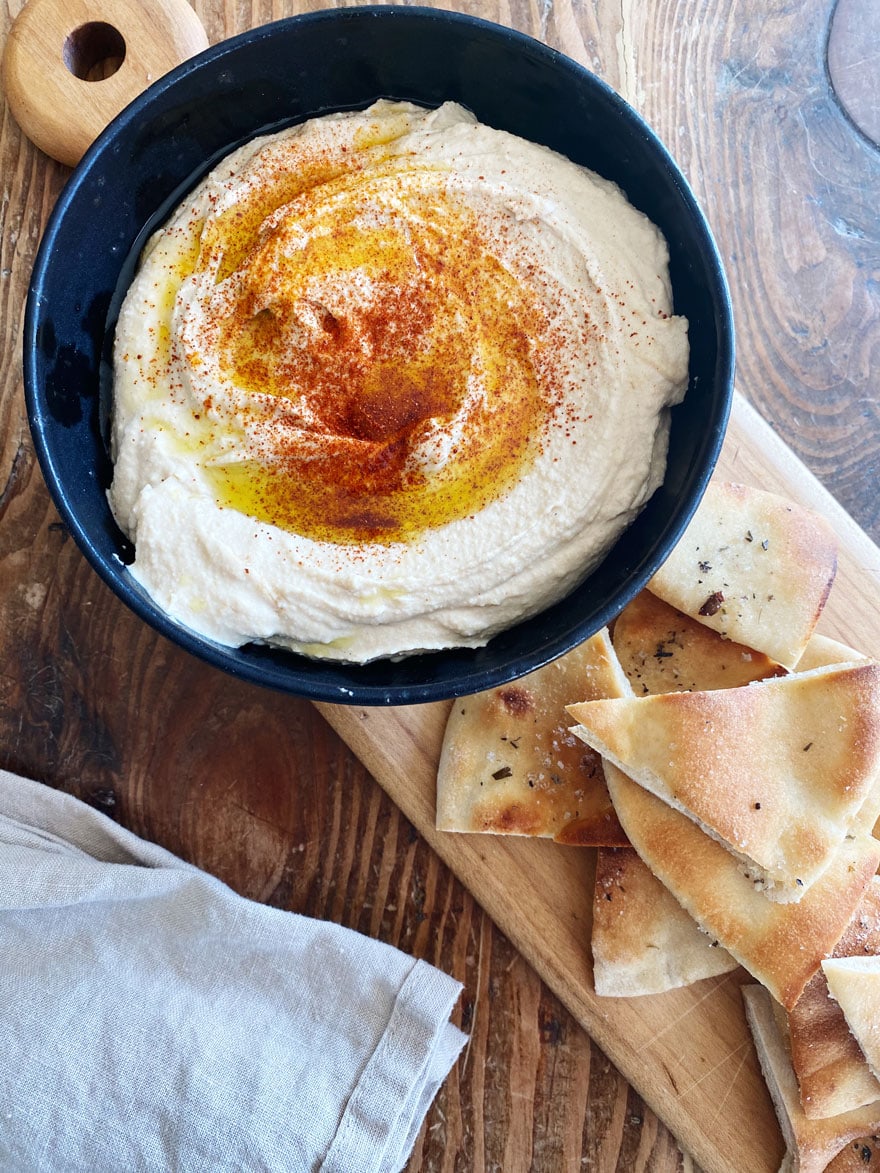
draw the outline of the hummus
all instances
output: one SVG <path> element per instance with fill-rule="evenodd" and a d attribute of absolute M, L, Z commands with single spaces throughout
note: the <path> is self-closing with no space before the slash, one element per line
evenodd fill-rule
<path fill-rule="evenodd" d="M 365 111 L 325 116 L 246 145 L 220 163 L 149 242 L 119 315 L 115 345 L 111 507 L 136 550 L 131 572 L 161 607 L 185 626 L 225 646 L 267 641 L 313 656 L 360 662 L 422 650 L 484 644 L 494 633 L 558 600 L 590 571 L 663 480 L 670 405 L 681 399 L 688 379 L 687 324 L 672 312 L 666 244 L 656 227 L 610 183 L 543 147 L 487 127 L 453 103 L 433 110 L 382 101 Z"/>

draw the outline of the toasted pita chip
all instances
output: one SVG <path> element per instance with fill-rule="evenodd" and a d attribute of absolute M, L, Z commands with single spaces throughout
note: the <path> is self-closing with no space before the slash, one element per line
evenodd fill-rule
<path fill-rule="evenodd" d="M 727 690 L 599 700 L 569 706 L 568 711 L 579 723 L 574 732 L 645 788 L 691 818 L 734 853 L 774 900 L 798 900 L 818 879 L 869 797 L 875 796 L 880 776 L 880 664 L 868 662 L 823 668 Z M 872 804 L 863 830 L 873 829 L 875 816 Z"/>
<path fill-rule="evenodd" d="M 595 992 L 608 996 L 634 996 L 660 992 L 733 970 L 739 963 L 698 928 L 697 924 L 630 848 L 599 849 L 597 862 L 592 935 Z M 612 645 L 634 690 L 643 694 L 713 687 L 733 687 L 782 670 L 766 657 L 726 641 L 716 633 L 679 612 L 645 590 L 628 605 L 614 623 Z"/>
<path fill-rule="evenodd" d="M 880 1079 L 880 956 L 876 955 L 837 957 L 823 960 L 822 967 L 831 996 L 837 1001 L 843 1013 L 850 1031 L 859 1045 L 873 1074 Z"/>
<path fill-rule="evenodd" d="M 697 922 L 700 927 L 725 948 L 788 1009 L 793 1006 L 824 958 L 830 955 L 847 926 L 880 861 L 880 844 L 867 834 L 845 839 L 826 871 L 798 903 L 781 904 L 770 901 L 743 874 L 735 857 L 688 818 L 641 787 L 608 762 L 604 763 L 606 779 L 621 825 L 641 858 Z"/>
<path fill-rule="evenodd" d="M 826 1173 L 870 1173 L 880 1171 L 880 1139 L 876 1136 L 867 1136 L 848 1143 L 826 1168 Z"/>
<path fill-rule="evenodd" d="M 735 687 L 784 672 L 777 664 L 766 656 L 724 638 L 701 623 L 678 611 L 646 589 L 635 597 L 616 619 L 612 633 L 612 643 L 635 694 L 644 695 L 681 691 L 709 690 Z"/>
<path fill-rule="evenodd" d="M 820 667 L 863 661 L 871 658 L 841 642 L 821 634 L 815 633 L 811 637 L 804 651 L 795 668 L 796 672 L 805 672 Z"/>
<path fill-rule="evenodd" d="M 870 658 L 845 644 L 823 635 L 814 633 L 796 667 L 796 672 L 806 672 L 818 667 L 868 661 Z M 868 794 L 864 806 L 859 810 L 858 823 L 866 828 L 869 824 L 874 824 L 874 837 L 880 837 L 880 778 L 873 794 Z"/>
<path fill-rule="evenodd" d="M 755 1044 L 763 1074 L 772 1098 L 787 1147 L 790 1164 L 782 1166 L 796 1173 L 822 1173 L 833 1159 L 848 1145 L 880 1128 L 880 1101 L 844 1114 L 813 1121 L 802 1112 L 795 1076 L 775 1022 L 770 995 L 759 985 L 747 985 L 742 990 L 747 1019 Z"/>
<path fill-rule="evenodd" d="M 733 970 L 739 965 L 725 950 L 699 929 L 696 923 L 645 865 L 632 848 L 599 848 L 597 859 L 592 934 L 595 991 L 602 996 L 634 996 L 659 993 Z"/>
<path fill-rule="evenodd" d="M 871 658 L 845 644 L 826 636 L 814 633 L 797 665 L 796 672 L 806 672 L 815 668 L 848 663 L 869 662 Z M 855 822 L 865 830 L 872 826 L 875 839 L 880 837 L 880 775 L 873 789 L 869 792 Z"/>
<path fill-rule="evenodd" d="M 813 976 L 799 999 L 787 1016 L 787 1028 L 792 1065 L 798 1081 L 801 1103 L 806 1115 L 811 1118 L 822 1118 L 855 1109 L 880 1098 L 880 1084 L 870 1070 L 860 1047 L 851 1033 L 838 1003 L 830 997 L 824 972 L 820 970 Z M 834 951 L 834 957 L 880 954 L 880 877 L 874 877 Z"/>
<path fill-rule="evenodd" d="M 831 526 L 818 515 L 773 494 L 735 484 L 712 481 L 684 535 L 664 565 L 648 583 L 648 588 L 668 603 L 730 639 L 761 652 L 788 668 L 793 668 L 801 656 L 818 620 L 835 576 L 837 543 Z"/>
<path fill-rule="evenodd" d="M 437 782 L 437 827 L 442 830 L 549 837 L 573 845 L 622 844 L 626 842 L 607 793 L 600 757 L 570 733 L 565 703 L 574 696 L 602 697 L 628 695 L 629 686 L 612 648 L 605 629 L 560 659 L 508 685 L 457 700 L 450 711 L 439 762 Z"/>
<path fill-rule="evenodd" d="M 597 864 L 592 939 L 595 990 L 602 995 L 627 996 L 656 993 L 730 971 L 739 964 L 703 931 L 631 849 L 599 849 Z M 619 615 L 612 630 L 612 643 L 635 693 L 644 694 L 736 686 L 783 671 L 765 656 L 724 640 L 721 636 L 679 612 L 648 591 L 641 592 Z"/>
<path fill-rule="evenodd" d="M 869 657 L 841 642 L 821 634 L 814 633 L 796 667 L 796 672 L 806 672 L 818 667 L 868 661 Z M 858 824 L 867 827 L 873 820 L 875 837 L 880 837 L 880 784 L 878 784 L 873 795 L 868 798 L 864 807 L 859 811 Z"/>

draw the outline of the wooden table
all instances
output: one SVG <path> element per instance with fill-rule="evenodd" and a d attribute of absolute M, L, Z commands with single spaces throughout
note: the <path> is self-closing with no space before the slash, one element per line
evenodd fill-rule
<path fill-rule="evenodd" d="M 25 141 L 5 108 L 0 130 L 0 345 L 0 764 L 82 797 L 137 832 L 219 876 L 249 897 L 356 928 L 439 965 L 466 984 L 455 1018 L 472 1039 L 431 1109 L 408 1169 L 414 1171 L 680 1170 L 694 1167 L 671 1136 L 311 704 L 238 683 L 181 652 L 138 622 L 95 577 L 58 520 L 40 476 L 25 419 L 19 337 L 28 276 L 44 222 L 68 172 Z M 600 74 L 642 113 L 670 146 L 705 209 L 727 265 L 738 333 L 738 389 L 873 538 L 880 539 L 878 370 L 880 366 L 880 152 L 870 139 L 880 137 L 877 9 L 872 0 L 839 0 L 830 41 L 831 0 L 602 0 L 514 5 L 474 0 L 461 8 L 537 35 Z M 212 41 L 309 7 L 287 0 L 195 4 Z M 11 0 L 1 16 L 4 36 L 21 3 Z"/>

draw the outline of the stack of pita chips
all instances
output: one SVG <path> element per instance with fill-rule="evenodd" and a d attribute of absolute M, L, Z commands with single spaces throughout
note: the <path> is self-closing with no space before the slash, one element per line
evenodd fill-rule
<path fill-rule="evenodd" d="M 880 812 L 880 664 L 814 631 L 835 575 L 835 536 L 820 518 L 771 494 L 729 484 L 712 484 L 673 556 L 613 625 L 571 655 L 512 686 L 455 703 L 447 731 L 438 779 L 438 826 L 448 830 L 541 835 L 598 848 L 592 938 L 595 991 L 617 996 L 655 993 L 743 966 L 758 983 L 744 988 L 747 1016 L 788 1146 L 785 1170 L 864 1169 L 874 1153 L 873 1133 L 880 1131 L 880 879 L 880 845 L 872 833 Z"/>
<path fill-rule="evenodd" d="M 782 1168 L 809 1172 L 829 1169 L 835 1173 L 872 1167 L 875 1151 L 880 1165 L 880 1152 L 874 1135 L 880 1127 L 880 1084 L 866 1061 L 866 1055 L 837 1002 L 830 995 L 824 967 L 835 963 L 825 960 L 794 1007 L 787 1014 L 760 985 L 743 988 L 747 1016 L 788 1147 L 787 1164 Z M 869 963 L 875 966 L 880 944 L 880 878 L 872 879 L 854 916 L 832 955 L 842 965 Z M 878 1002 L 873 1002 L 872 1018 L 876 1020 Z"/>
<path fill-rule="evenodd" d="M 636 695 L 571 705 L 577 734 L 600 755 L 616 815 L 640 859 L 696 922 L 748 970 L 759 984 L 744 988 L 747 1016 L 788 1146 L 785 1169 L 804 1172 L 864 1166 L 874 1151 L 870 1135 L 880 1129 L 880 906 L 876 874 L 880 848 L 872 833 L 880 811 L 880 665 L 813 631 L 834 575 L 833 539 L 821 521 L 777 498 L 737 486 L 713 485 L 679 546 L 642 598 L 619 618 L 612 641 Z M 726 641 L 712 654 L 711 638 Z"/>
<path fill-rule="evenodd" d="M 439 830 L 537 836 L 572 845 L 598 847 L 593 939 L 594 977 L 597 993 L 619 996 L 656 993 L 735 969 L 737 962 L 699 929 L 693 919 L 641 862 L 629 845 L 611 803 L 601 757 L 573 734 L 565 705 L 574 695 L 594 699 L 632 695 L 630 686 L 607 633 L 604 629 L 571 653 L 514 683 L 456 701 L 450 712 L 438 767 L 436 824 Z"/>
<path fill-rule="evenodd" d="M 777 1024 L 786 1042 L 799 1087 L 800 1100 L 805 1116 L 811 1119 L 825 1119 L 880 1100 L 880 1084 L 867 1065 L 863 1051 L 848 1027 L 840 1006 L 829 994 L 824 968 L 828 962 L 823 960 L 823 969 L 813 976 L 795 1006 L 786 1015 L 775 1006 Z M 866 958 L 880 954 L 880 878 L 875 877 L 866 891 L 855 914 L 832 954 L 833 958 Z"/>

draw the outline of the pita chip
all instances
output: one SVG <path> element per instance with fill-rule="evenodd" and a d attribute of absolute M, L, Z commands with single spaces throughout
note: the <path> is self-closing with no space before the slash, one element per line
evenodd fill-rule
<path fill-rule="evenodd" d="M 635 996 L 659 993 L 733 970 L 739 965 L 726 951 L 697 927 L 696 923 L 644 864 L 632 847 L 598 849 L 593 911 L 592 940 L 595 992 L 603 996 Z"/>
<path fill-rule="evenodd" d="M 807 645 L 795 668 L 796 672 L 806 672 L 818 667 L 823 667 L 835 664 L 852 663 L 865 660 L 870 658 L 841 642 L 819 633 L 814 633 Z"/>
<path fill-rule="evenodd" d="M 829 1164 L 826 1168 L 826 1173 L 870 1173 L 880 1171 L 880 1144 L 877 1136 L 866 1136 L 853 1141 L 849 1142 Z"/>
<path fill-rule="evenodd" d="M 605 763 L 605 777 L 622 827 L 641 858 L 706 933 L 725 948 L 789 1010 L 842 935 L 880 863 L 880 843 L 867 835 L 846 837 L 824 873 L 796 904 L 771 902 L 743 873 L 735 857 L 685 816 L 631 780 L 610 763 Z"/>
<path fill-rule="evenodd" d="M 814 633 L 796 667 L 795 672 L 806 672 L 819 667 L 869 661 L 870 658 L 846 644 L 819 633 Z M 876 823 L 880 816 L 880 778 L 873 795 L 869 796 L 859 814 L 859 823 L 866 827 L 872 820 Z M 880 833 L 880 826 L 875 825 L 873 834 L 877 837 Z"/>
<path fill-rule="evenodd" d="M 792 1064 L 798 1081 L 801 1103 L 807 1118 L 819 1118 L 840 1114 L 880 1099 L 880 1083 L 871 1072 L 861 1048 L 850 1031 L 840 1006 L 829 994 L 825 973 L 821 969 L 812 978 L 794 1007 L 788 1012 L 786 1025 Z M 834 957 L 880 955 L 880 877 L 874 877 L 833 953 Z"/>
<path fill-rule="evenodd" d="M 748 1024 L 753 1037 L 762 1071 L 770 1093 L 787 1147 L 787 1162 L 783 1167 L 794 1173 L 822 1173 L 847 1146 L 871 1134 L 880 1127 L 880 1101 L 837 1116 L 811 1120 L 803 1112 L 799 1099 L 797 1082 L 782 1038 L 776 1024 L 770 994 L 759 985 L 747 985 L 742 990 Z M 844 1164 L 839 1169 L 852 1167 Z"/>
<path fill-rule="evenodd" d="M 703 931 L 631 848 L 598 849 L 592 933 L 595 992 L 608 996 L 633 996 L 660 992 L 733 970 L 738 963 Z M 782 670 L 766 657 L 735 644 L 679 612 L 648 591 L 641 592 L 619 615 L 612 630 L 612 643 L 634 691 L 640 695 L 712 687 L 734 687 Z"/>
<path fill-rule="evenodd" d="M 880 1077 L 880 956 L 876 955 L 837 957 L 824 960 L 822 966 L 831 996 L 837 1001 L 843 1013 L 850 1031 L 858 1043 L 873 1074 Z"/>
<path fill-rule="evenodd" d="M 776 495 L 737 484 L 711 481 L 691 522 L 667 561 L 648 583 L 648 589 L 678 609 L 728 638 L 762 653 L 790 670 L 796 665 L 816 625 L 836 573 L 837 542 L 830 524 L 818 515 Z"/>
<path fill-rule="evenodd" d="M 636 696 L 677 691 L 709 690 L 741 686 L 756 680 L 783 673 L 783 669 L 768 657 L 723 637 L 700 622 L 676 610 L 657 596 L 646 590 L 636 596 L 617 618 L 612 631 L 612 643 Z"/>
<path fill-rule="evenodd" d="M 456 700 L 450 711 L 439 762 L 437 782 L 437 826 L 439 830 L 537 836 L 575 845 L 622 844 L 626 842 L 607 793 L 600 756 L 571 734 L 565 704 L 574 696 L 596 698 L 629 694 L 629 686 L 611 646 L 607 630 L 602 630 L 582 645 L 539 670 L 502 687 Z"/>
<path fill-rule="evenodd" d="M 868 661 L 854 665 L 838 665 L 722 690 L 600 700 L 568 706 L 578 736 L 635 781 L 690 818 L 731 851 L 776 901 L 798 900 L 822 874 L 847 832 L 855 825 L 868 798 L 863 820 L 872 830 L 880 766 L 880 664 Z"/>

